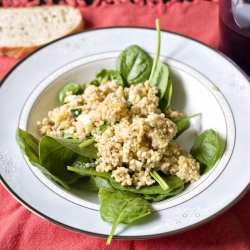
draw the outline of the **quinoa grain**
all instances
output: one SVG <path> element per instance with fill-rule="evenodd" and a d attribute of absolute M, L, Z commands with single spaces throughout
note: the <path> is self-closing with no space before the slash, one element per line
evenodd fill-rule
<path fill-rule="evenodd" d="M 40 134 L 55 137 L 62 137 L 66 134 L 71 134 L 83 140 L 91 135 L 95 137 L 98 154 L 98 158 L 95 163 L 96 171 L 101 172 L 112 172 L 112 177 L 123 186 L 129 186 L 133 185 L 138 189 L 143 186 L 148 186 L 152 185 L 156 182 L 149 173 L 153 169 L 168 175 L 176 175 L 186 182 L 194 182 L 200 178 L 200 167 L 198 162 L 179 145 L 172 140 L 177 132 L 177 127 L 170 119 L 185 117 L 183 113 L 169 109 L 164 115 L 158 108 L 159 99 L 157 95 L 158 91 L 156 87 L 151 87 L 148 81 L 143 84 L 133 85 L 128 88 L 124 88 L 118 84 L 116 80 L 110 81 L 104 80 L 99 87 L 92 85 L 87 88 L 82 95 L 73 95 L 69 91 L 65 98 L 65 104 L 48 112 L 48 117 L 37 123 Z M 106 122 L 110 122 L 110 126 L 101 134 L 98 133 L 98 128 Z M 75 113 L 79 117 L 72 117 L 70 109 L 80 108 L 82 112 Z M 88 118 L 88 128 L 84 122 Z M 93 166 L 93 164 L 88 164 L 88 167 Z"/>

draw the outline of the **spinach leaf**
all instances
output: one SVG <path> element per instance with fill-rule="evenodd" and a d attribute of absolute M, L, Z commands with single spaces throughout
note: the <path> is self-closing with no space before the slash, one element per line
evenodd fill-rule
<path fill-rule="evenodd" d="M 153 62 L 152 58 L 142 49 L 138 46 L 136 45 L 132 45 L 127 48 L 117 57 L 116 62 L 116 69 L 123 78 L 125 82 L 125 85 L 130 85 L 134 84 L 143 83 L 147 80 L 149 79 L 150 73 L 152 68 Z"/>
<path fill-rule="evenodd" d="M 76 153 L 86 157 L 96 159 L 97 157 L 98 150 L 97 149 L 94 145 L 95 145 L 95 139 L 93 136 L 85 140 L 75 139 L 70 139 L 71 137 L 67 138 L 69 139 L 61 138 L 52 138 L 51 136 L 52 139 L 57 141 L 63 145 Z M 99 127 L 97 132 L 98 134 L 102 134 L 110 124 L 110 123 L 107 122 L 105 123 Z"/>
<path fill-rule="evenodd" d="M 51 174 L 49 170 L 37 163 L 33 163 L 31 164 L 37 168 L 49 178 L 53 180 L 58 183 L 67 190 L 70 190 L 71 189 L 69 185 L 64 182 L 64 181 L 52 174 Z"/>
<path fill-rule="evenodd" d="M 176 134 L 173 139 L 177 139 L 180 135 L 190 127 L 190 119 L 192 119 L 193 118 L 201 115 L 201 113 L 199 113 L 188 117 L 178 118 L 176 118 L 172 120 L 176 125 L 178 129 L 177 133 Z"/>
<path fill-rule="evenodd" d="M 200 163 L 201 170 L 201 174 L 205 174 L 206 173 L 211 169 L 212 169 L 216 162 L 218 158 L 219 148 L 219 140 L 216 132 L 212 129 L 208 130 L 205 130 L 195 141 L 193 146 L 190 151 L 191 155 Z"/>
<path fill-rule="evenodd" d="M 70 82 L 61 89 L 58 94 L 58 97 L 61 104 L 64 104 L 65 97 L 67 96 L 67 92 L 71 92 L 74 95 L 78 95 L 82 94 L 83 91 L 80 85 L 74 82 Z"/>
<path fill-rule="evenodd" d="M 81 169 L 85 169 L 88 167 L 84 166 L 87 164 L 85 163 L 89 163 L 91 162 L 90 158 L 77 154 L 76 158 L 74 160 L 71 164 L 71 166 L 77 168 Z"/>
<path fill-rule="evenodd" d="M 74 118 L 77 118 L 82 112 L 82 108 L 72 108 L 74 109 L 70 109 L 71 116 Z"/>
<path fill-rule="evenodd" d="M 76 153 L 66 147 L 56 140 L 55 141 L 52 137 L 46 136 L 44 136 L 40 141 L 39 147 L 40 165 L 47 169 L 53 175 L 67 183 L 74 183 L 74 181 L 80 176 L 72 172 L 67 170 L 67 166 L 70 165 L 75 158 L 76 157 Z"/>
<path fill-rule="evenodd" d="M 49 170 L 41 166 L 39 156 L 39 140 L 34 137 L 34 136 L 23 130 L 19 128 L 18 128 L 16 132 L 16 138 L 17 142 L 25 155 L 27 156 L 31 164 L 42 172 L 49 178 L 50 178 L 63 186 L 66 190 L 70 190 L 70 187 L 63 181 L 59 178 L 50 173 Z"/>
<path fill-rule="evenodd" d="M 131 194 L 131 192 L 123 190 L 117 189 L 113 187 L 110 180 L 109 179 L 98 176 L 97 175 L 94 179 L 97 186 L 100 188 L 106 189 L 108 191 L 112 193 L 121 194 Z"/>
<path fill-rule="evenodd" d="M 78 179 L 71 185 L 70 186 L 71 188 L 85 190 L 97 190 L 95 191 L 99 190 L 99 187 L 96 186 L 94 179 L 92 176 L 83 176 L 82 178 Z"/>
<path fill-rule="evenodd" d="M 70 171 L 72 171 L 79 174 L 85 174 L 94 176 L 98 176 L 103 177 L 108 179 L 112 179 L 111 174 L 110 172 L 98 172 L 94 169 L 96 168 L 85 168 L 87 169 L 82 168 L 80 169 L 69 166 L 66 168 Z"/>
<path fill-rule="evenodd" d="M 183 185 L 174 189 L 170 192 L 166 194 L 158 194 L 154 195 L 146 194 L 141 197 L 141 198 L 149 201 L 156 202 L 164 200 L 168 197 L 177 195 L 177 194 L 181 193 L 184 189 L 184 183 Z"/>
<path fill-rule="evenodd" d="M 86 147 L 94 144 L 95 142 L 95 138 L 94 137 L 90 137 L 90 138 L 84 140 L 79 144 L 79 148 L 86 148 Z"/>
<path fill-rule="evenodd" d="M 18 128 L 16 132 L 16 140 L 23 152 L 28 158 L 31 163 L 40 163 L 39 156 L 39 140 L 34 137 L 34 136 L 23 130 L 19 128 Z"/>
<path fill-rule="evenodd" d="M 76 173 L 87 174 L 94 176 L 102 177 L 108 179 L 110 182 L 113 188 L 125 191 L 142 194 L 167 194 L 173 190 L 174 189 L 183 185 L 185 183 L 179 177 L 175 176 L 163 176 L 161 177 L 168 186 L 168 189 L 164 190 L 162 188 L 158 183 L 151 186 L 144 186 L 139 189 L 135 189 L 137 188 L 133 186 L 123 186 L 119 183 L 113 178 L 111 177 L 111 173 L 109 172 L 98 172 L 94 169 L 96 168 L 80 169 L 76 168 L 69 166 L 68 165 L 68 170 L 76 172 Z M 105 184 L 107 188 L 106 189 L 112 192 L 116 192 L 115 191 L 108 187 L 108 182 L 105 183 Z M 104 187 L 105 189 L 105 186 L 101 186 L 99 187 Z"/>
<path fill-rule="evenodd" d="M 88 175 L 89 176 L 84 175 L 83 178 L 81 175 L 77 175 L 73 176 L 73 180 L 70 181 L 70 186 L 69 186 L 63 181 L 59 178 L 52 174 L 49 170 L 42 166 L 38 164 L 32 164 L 36 167 L 47 176 L 53 180 L 57 182 L 62 185 L 65 189 L 69 190 L 72 188 L 80 189 L 85 190 L 96 190 L 100 189 L 96 185 L 93 177 Z M 84 164 L 91 162 L 91 159 L 88 158 L 77 154 L 75 159 L 71 163 L 72 166 L 79 168 L 86 168 Z M 70 173 L 66 173 L 67 175 Z M 58 170 L 60 170 L 59 167 Z"/>
<path fill-rule="evenodd" d="M 167 80 L 169 79 L 169 70 L 167 66 L 168 65 L 166 65 L 160 61 L 158 61 L 156 69 L 153 75 L 152 79 L 149 80 L 151 86 L 153 86 L 157 87 L 159 91 L 158 95 L 160 99 L 160 100 L 164 97 L 165 99 L 168 98 L 167 101 L 167 108 L 169 104 L 172 92 L 172 86 L 171 81 Z M 170 83 L 170 86 L 168 86 L 168 83 Z M 169 92 L 165 91 L 168 90 Z"/>
<path fill-rule="evenodd" d="M 159 91 L 158 95 L 161 101 L 162 99 L 165 100 L 161 102 L 159 108 L 164 112 L 169 105 L 170 103 L 172 92 L 172 82 L 169 76 L 169 71 L 168 66 L 163 63 L 159 60 L 160 54 L 161 38 L 160 23 L 158 19 L 156 20 L 157 36 L 157 41 L 156 54 L 154 60 L 152 69 L 150 74 L 149 81 L 151 86 L 155 86 L 157 87 Z"/>
<path fill-rule="evenodd" d="M 134 198 L 136 199 L 108 199 L 103 202 L 100 209 L 100 212 L 102 220 L 106 222 L 112 222 L 113 224 L 110 234 L 107 240 L 107 245 L 109 245 L 110 244 L 114 234 L 116 228 L 119 223 L 127 224 L 133 222 L 133 221 L 150 214 L 152 211 L 152 207 L 150 203 L 145 200 L 138 198 Z"/>
<path fill-rule="evenodd" d="M 183 185 L 185 183 L 179 177 L 175 176 L 162 176 L 162 178 L 167 184 L 169 188 L 165 190 L 163 190 L 161 186 L 159 184 L 155 184 L 151 186 L 144 186 L 139 189 L 135 189 L 137 188 L 133 186 L 123 186 L 112 178 L 110 180 L 113 187 L 119 189 L 131 192 L 143 194 L 167 194 L 173 190 L 174 189 Z"/>
<path fill-rule="evenodd" d="M 157 35 L 157 43 L 155 56 L 149 79 L 149 81 L 151 81 L 156 70 L 158 62 L 159 62 L 160 52 L 161 40 L 160 23 L 158 19 L 156 19 L 156 23 Z"/>
<path fill-rule="evenodd" d="M 93 138 L 85 140 L 84 141 L 79 139 L 70 139 L 58 138 L 54 138 L 50 137 L 52 141 L 52 140 L 56 141 L 61 144 L 65 147 L 75 152 L 76 153 L 89 158 L 93 158 L 96 159 L 97 157 L 98 150 L 97 149 L 94 145 L 95 140 Z M 49 136 L 43 136 L 45 137 L 49 137 Z M 91 140 L 93 141 L 88 141 Z"/>
<path fill-rule="evenodd" d="M 136 187 L 132 186 L 123 186 L 119 183 L 113 178 L 111 177 L 111 173 L 107 172 L 98 172 L 93 168 L 83 169 L 79 169 L 68 166 L 68 170 L 73 171 L 79 173 L 88 174 L 90 175 L 102 177 L 107 179 L 110 180 L 111 184 L 113 188 L 131 192 L 145 194 L 166 194 L 173 190 L 174 189 L 180 186 L 184 183 L 179 177 L 175 176 L 164 176 L 160 177 L 167 183 L 168 189 L 164 190 L 162 188 L 159 184 L 157 184 L 150 186 L 146 186 L 139 188 L 141 189 L 136 189 Z"/>
<path fill-rule="evenodd" d="M 177 118 L 172 120 L 176 125 L 178 130 L 176 134 L 173 138 L 174 140 L 176 139 L 185 131 L 190 127 L 190 124 L 189 119 L 185 118 Z"/>
<path fill-rule="evenodd" d="M 117 80 L 120 85 L 124 86 L 124 83 L 122 78 L 118 71 L 114 70 L 111 70 L 103 69 L 99 71 L 96 74 L 96 78 L 99 83 L 101 83 L 103 79 L 109 80 L 109 81 L 113 80 Z"/>
<path fill-rule="evenodd" d="M 160 185 L 163 190 L 167 190 L 169 188 L 167 184 L 159 174 L 154 170 L 150 172 L 150 174 L 159 185 Z"/>
<path fill-rule="evenodd" d="M 172 80 L 169 76 L 168 80 L 167 87 L 164 94 L 163 98 L 159 101 L 159 108 L 163 113 L 169 108 L 172 95 Z"/>
<path fill-rule="evenodd" d="M 83 93 L 86 89 L 86 88 L 90 86 L 91 85 L 100 86 L 100 82 L 96 79 L 95 79 L 90 82 L 85 82 L 83 85 Z"/>
<path fill-rule="evenodd" d="M 150 201 L 160 201 L 165 199 L 168 197 L 176 195 L 182 192 L 184 188 L 184 183 L 180 186 L 165 194 L 151 194 L 135 193 L 127 191 L 114 188 L 111 184 L 110 180 L 102 177 L 95 177 L 95 181 L 96 185 L 101 189 L 98 189 L 103 191 L 101 192 L 104 192 L 103 189 L 110 193 L 114 193 L 118 195 L 129 195 L 133 194 L 137 195 L 143 199 Z"/>
<path fill-rule="evenodd" d="M 124 199 L 139 198 L 142 196 L 139 194 L 129 192 L 125 193 L 117 193 L 111 192 L 107 190 L 104 188 L 100 188 L 98 194 L 100 201 L 103 202 L 109 199 Z"/>
<path fill-rule="evenodd" d="M 99 177 L 101 176 L 96 176 L 94 179 L 96 184 L 99 188 L 103 188 L 110 192 L 115 193 L 125 193 L 127 192 L 119 189 L 114 188 L 111 183 L 109 179 L 110 178 Z"/>
<path fill-rule="evenodd" d="M 66 139 L 77 139 L 77 138 L 74 134 L 64 133 L 63 134 L 63 138 Z"/>
<path fill-rule="evenodd" d="M 103 79 L 109 80 L 109 81 L 113 80 L 117 80 L 120 85 L 124 86 L 124 82 L 122 77 L 117 70 L 113 70 L 102 69 L 98 71 L 95 76 L 97 78 L 89 82 L 84 83 L 83 87 L 83 91 L 88 87 L 91 85 L 100 86 Z"/>
<path fill-rule="evenodd" d="M 78 155 L 77 155 L 75 159 L 71 164 L 71 165 L 73 169 L 75 168 L 83 170 L 88 170 L 86 171 L 92 170 L 90 171 L 95 171 L 95 168 L 93 167 L 86 167 L 87 162 L 88 163 L 92 163 L 91 159 L 84 156 Z M 80 172 L 72 171 L 79 175 L 84 176 L 86 176 L 91 177 L 90 176 L 89 174 L 86 174 L 82 172 Z M 94 176 L 95 175 L 91 176 L 92 177 L 94 182 Z"/>
<path fill-rule="evenodd" d="M 100 127 L 98 129 L 97 134 L 100 135 L 106 130 L 108 126 L 110 126 L 111 123 L 110 122 L 106 122 L 102 125 L 100 125 Z"/>

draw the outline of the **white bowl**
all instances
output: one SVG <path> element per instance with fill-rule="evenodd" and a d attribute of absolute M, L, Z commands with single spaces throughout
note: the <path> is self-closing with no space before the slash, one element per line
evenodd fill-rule
<path fill-rule="evenodd" d="M 187 185 L 184 191 L 180 194 L 160 202 L 152 203 L 155 211 L 175 206 L 197 195 L 204 190 L 216 179 L 226 166 L 233 149 L 234 136 L 234 126 L 233 117 L 229 107 L 225 99 L 221 93 L 209 80 L 193 69 L 179 62 L 169 58 L 161 57 L 161 60 L 169 66 L 171 77 L 173 81 L 173 93 L 171 107 L 176 110 L 183 111 L 189 116 L 202 112 L 202 116 L 191 120 L 192 125 L 177 141 L 181 145 L 189 152 L 198 134 L 207 129 L 213 129 L 217 132 L 220 139 L 220 148 L 222 156 L 214 168 L 208 173 L 202 176 L 197 182 Z M 20 126 L 39 139 L 40 137 L 36 123 L 46 117 L 48 112 L 54 108 L 60 106 L 58 98 L 58 93 L 63 86 L 70 82 L 75 82 L 81 84 L 93 80 L 96 72 L 103 68 L 110 69 L 115 69 L 115 60 L 120 52 L 105 53 L 83 58 L 70 63 L 58 69 L 40 83 L 28 98 L 21 115 Z M 41 181 L 52 190 L 66 199 L 88 208 L 99 209 L 101 204 L 98 199 L 97 192 L 76 190 L 67 191 L 52 181 L 47 178 L 38 170 L 30 165 L 32 170 Z M 224 149 L 227 141 L 227 149 Z"/>

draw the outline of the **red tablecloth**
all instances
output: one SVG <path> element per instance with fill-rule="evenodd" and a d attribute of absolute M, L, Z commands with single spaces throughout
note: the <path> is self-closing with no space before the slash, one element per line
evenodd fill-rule
<path fill-rule="evenodd" d="M 150 249 L 187 250 L 191 249 L 250 250 L 250 192 L 247 193 L 240 201 L 225 212 L 209 222 L 194 229 L 179 234 L 158 239 L 126 241 L 124 240 L 114 240 L 109 247 L 105 245 L 106 240 L 75 233 L 59 227 L 39 217 L 31 212 L 14 199 L 5 189 L 0 183 L 0 193 L 1 197 L 0 210 L 0 248 L 1 250 L 58 249 L 76 250 L 85 249 L 117 249 L 121 250 L 126 249 L 145 250 Z M 122 26 L 130 26 L 155 27 L 155 19 L 159 18 L 161 22 L 161 26 L 162 30 L 173 31 L 194 38 L 211 46 L 217 50 L 219 41 L 218 12 L 218 3 L 214 1 L 195 0 L 194 2 L 172 0 L 164 4 L 158 0 L 134 0 L 134 4 L 126 0 L 97 0 L 90 6 L 85 6 L 84 1 L 78 0 L 65 0 L 68 4 L 76 6 L 80 9 L 85 20 L 86 29 L 99 27 Z M 19 60 L 16 59 L 0 57 L 0 79 L 2 79 L 7 73 Z M 3 1 L 3 6 L 16 5 L 18 6 L 31 4 L 35 5 L 39 1 Z M 52 3 L 48 0 L 47 3 Z"/>

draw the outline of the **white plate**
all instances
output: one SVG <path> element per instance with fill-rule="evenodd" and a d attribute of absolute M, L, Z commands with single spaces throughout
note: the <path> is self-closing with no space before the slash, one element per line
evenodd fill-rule
<path fill-rule="evenodd" d="M 120 28 L 114 28 L 91 30 L 64 38 L 45 46 L 22 61 L 4 78 L 0 92 L 0 113 L 1 117 L 0 130 L 0 166 L 1 180 L 5 187 L 24 205 L 47 220 L 66 228 L 83 233 L 103 237 L 107 237 L 111 229 L 111 224 L 103 222 L 100 218 L 99 211 L 100 203 L 94 192 L 65 191 L 58 185 L 52 182 L 39 171 L 28 163 L 15 141 L 15 132 L 18 126 L 28 131 L 38 137 L 36 125 L 36 121 L 46 116 L 47 111 L 59 105 L 57 98 L 57 92 L 62 86 L 71 81 L 77 82 L 81 84 L 94 78 L 95 73 L 102 68 L 114 69 L 116 56 L 127 47 L 133 44 L 137 44 L 154 57 L 156 38 L 156 31 L 152 29 L 132 28 Z M 248 190 L 250 177 L 250 169 L 247 165 L 250 160 L 248 149 L 250 121 L 250 86 L 247 78 L 238 67 L 221 54 L 198 42 L 176 34 L 162 31 L 161 60 L 169 65 L 170 71 L 174 86 L 171 107 L 185 112 L 189 115 L 202 112 L 200 122 L 193 121 L 192 127 L 180 137 L 178 142 L 185 148 L 189 150 L 195 139 L 195 133 L 212 128 L 219 134 L 223 155 L 214 168 L 195 183 L 187 187 L 184 192 L 167 200 L 153 204 L 154 212 L 149 216 L 129 225 L 119 225 L 115 233 L 116 238 L 129 239 L 147 238 L 173 234 L 196 226 L 219 214 L 239 199 Z"/>

